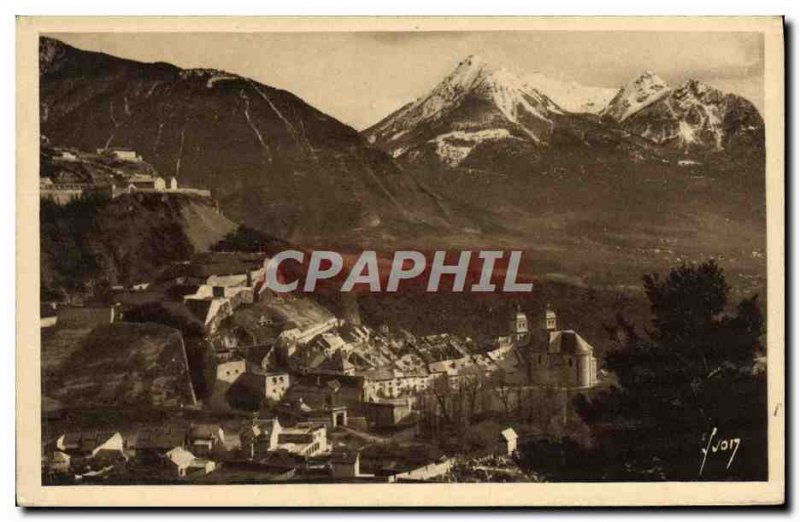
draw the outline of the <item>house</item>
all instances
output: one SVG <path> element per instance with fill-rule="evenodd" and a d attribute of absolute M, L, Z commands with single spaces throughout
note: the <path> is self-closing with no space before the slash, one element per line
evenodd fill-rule
<path fill-rule="evenodd" d="M 166 461 L 171 464 L 178 477 L 183 477 L 194 474 L 206 474 L 210 473 L 216 469 L 216 463 L 212 460 L 205 459 L 197 457 L 187 450 L 182 447 L 176 447 L 166 452 Z"/>
<path fill-rule="evenodd" d="M 510 427 L 501 431 L 497 442 L 496 453 L 500 455 L 511 456 L 517 449 L 518 434 Z"/>
<path fill-rule="evenodd" d="M 107 149 L 97 149 L 97 154 L 108 154 L 113 156 L 117 159 L 127 161 L 140 161 L 143 159 L 135 151 L 129 148 L 119 147 Z"/>
<path fill-rule="evenodd" d="M 233 406 L 242 409 L 254 411 L 259 409 L 265 399 L 276 404 L 282 399 L 290 387 L 290 378 L 287 372 L 273 372 L 265 373 L 259 368 L 251 367 L 252 371 L 247 371 L 241 374 L 232 385 L 229 391 L 229 402 Z"/>
<path fill-rule="evenodd" d="M 390 367 L 384 367 L 371 370 L 364 373 L 363 400 L 372 400 L 377 397 L 394 398 L 410 395 L 415 395 L 427 389 L 432 385 L 435 375 L 428 372 L 423 363 L 422 369 L 412 364 L 403 365 L 408 370 L 402 370 Z"/>
<path fill-rule="evenodd" d="M 320 424 L 305 422 L 301 422 L 292 427 L 282 429 L 278 436 L 278 444 L 277 449 L 282 450 L 290 454 L 303 457 L 310 457 L 322 454 L 328 452 L 327 434 L 327 430 L 325 426 Z"/>
<path fill-rule="evenodd" d="M 199 299 L 185 298 L 184 302 L 187 307 L 203 324 L 207 333 L 211 334 L 215 333 L 223 320 L 233 314 L 233 308 L 229 299 L 224 297 L 220 298 L 215 297 L 213 298 L 205 298 Z"/>
<path fill-rule="evenodd" d="M 312 343 L 313 345 L 323 351 L 326 356 L 330 356 L 347 347 L 347 344 L 341 336 L 333 332 L 324 332 L 315 338 Z"/>
<path fill-rule="evenodd" d="M 243 358 L 238 360 L 232 360 L 225 362 L 217 363 L 217 380 L 228 383 L 232 383 L 238 379 L 242 375 L 246 372 L 247 362 Z"/>
<path fill-rule="evenodd" d="M 337 326 L 338 322 L 337 318 L 332 316 L 316 321 L 310 321 L 302 327 L 296 326 L 285 330 L 279 334 L 279 340 L 283 338 L 286 342 L 298 345 L 305 345 L 312 341 L 315 337 L 332 329 Z"/>
<path fill-rule="evenodd" d="M 242 455 L 248 459 L 261 459 L 266 458 L 268 453 L 277 449 L 278 443 L 278 437 L 281 432 L 282 428 L 277 418 L 269 419 L 254 419 L 245 423 L 240 433 L 241 449 Z"/>
<path fill-rule="evenodd" d="M 56 450 L 55 451 L 47 452 L 42 460 L 43 468 L 50 473 L 67 473 L 70 471 L 71 461 L 70 455 L 62 451 Z"/>
<path fill-rule="evenodd" d="M 338 453 L 333 455 L 330 460 L 330 464 L 331 474 L 333 478 L 340 479 L 355 478 L 360 475 L 360 455 L 357 451 L 356 453 Z"/>
<path fill-rule="evenodd" d="M 137 464 L 144 465 L 154 464 L 162 462 L 166 453 L 176 447 L 184 447 L 186 442 L 186 429 L 174 426 L 157 426 L 159 427 L 143 428 L 137 433 L 135 440 L 131 445 L 135 453 L 135 459 Z"/>
<path fill-rule="evenodd" d="M 533 384 L 569 388 L 577 388 L 582 389 L 594 387 L 597 383 L 597 361 L 593 354 L 593 347 L 574 330 L 558 330 L 556 313 L 548 307 L 545 315 L 544 328 L 531 337 L 528 352 L 530 379 Z"/>
<path fill-rule="evenodd" d="M 61 435 L 55 442 L 55 447 L 50 452 L 48 462 L 54 472 L 59 468 L 74 468 L 83 470 L 110 467 L 127 462 L 128 459 L 123 449 L 123 438 L 119 432 L 74 432 Z M 57 453 L 64 453 L 68 459 Z"/>
<path fill-rule="evenodd" d="M 124 444 L 122 436 L 119 432 L 107 431 L 103 432 L 99 431 L 93 432 L 74 432 L 62 434 L 56 441 L 56 447 L 58 450 L 68 454 L 72 457 L 93 457 L 102 451 L 108 451 L 122 453 Z"/>
<path fill-rule="evenodd" d="M 243 304 L 252 304 L 255 300 L 255 295 L 252 287 L 244 286 L 229 286 L 204 284 L 199 285 L 195 293 L 184 296 L 184 301 L 191 300 L 222 299 L 220 298 L 230 299 L 233 309 Z"/>
<path fill-rule="evenodd" d="M 204 423 L 200 424 L 191 424 L 187 432 L 186 444 L 189 450 L 195 455 L 202 457 L 210 456 L 219 446 L 224 445 L 224 432 L 222 428 L 219 424 L 213 424 Z"/>
<path fill-rule="evenodd" d="M 317 372 L 325 374 L 340 375 L 351 376 L 355 375 L 355 366 L 348 360 L 348 356 L 341 350 L 338 350 L 331 356 L 324 359 L 319 366 L 314 369 Z"/>
<path fill-rule="evenodd" d="M 265 375 L 265 397 L 269 400 L 276 402 L 280 401 L 286 393 L 290 385 L 290 381 L 289 374 L 285 372 L 270 372 Z"/>
<path fill-rule="evenodd" d="M 395 426 L 410 416 L 412 411 L 410 398 L 400 400 L 376 402 L 365 402 L 364 406 L 368 424 L 373 427 L 390 427 Z"/>
<path fill-rule="evenodd" d="M 162 191 L 165 189 L 166 185 L 165 181 L 160 177 L 147 174 L 134 174 L 126 179 L 128 193 L 129 192 L 144 191 Z"/>

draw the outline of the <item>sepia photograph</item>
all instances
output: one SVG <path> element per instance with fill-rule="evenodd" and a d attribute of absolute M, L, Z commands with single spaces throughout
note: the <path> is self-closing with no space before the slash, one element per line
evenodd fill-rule
<path fill-rule="evenodd" d="M 256 19 L 236 25 L 222 19 L 18 19 L 19 164 L 18 193 L 20 266 L 17 411 L 19 478 L 34 505 L 138 505 L 515 505 L 772 504 L 784 502 L 783 20 L 779 17 L 731 18 L 530 19 Z"/>

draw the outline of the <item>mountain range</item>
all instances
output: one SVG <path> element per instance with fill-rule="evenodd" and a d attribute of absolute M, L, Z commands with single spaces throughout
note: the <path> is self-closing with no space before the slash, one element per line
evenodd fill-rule
<path fill-rule="evenodd" d="M 431 90 L 360 133 L 311 106 L 295 95 L 235 74 L 211 69 L 182 69 L 166 63 L 143 63 L 76 49 L 52 38 L 40 39 L 40 125 L 44 143 L 87 150 L 119 146 L 133 148 L 162 175 L 177 177 L 181 185 L 211 189 L 226 217 L 300 245 L 331 247 L 524 248 L 532 272 L 602 282 L 635 281 L 643 271 L 711 255 L 722 256 L 743 273 L 763 274 L 764 220 L 764 124 L 756 108 L 747 100 L 691 79 L 675 88 L 649 71 L 616 89 L 588 86 L 539 74 L 520 74 L 492 65 L 474 55 L 463 60 Z"/>
<path fill-rule="evenodd" d="M 414 162 L 435 160 L 449 167 L 459 166 L 477 149 L 479 155 L 497 146 L 527 147 L 535 150 L 549 148 L 562 138 L 579 138 L 589 147 L 591 138 L 602 136 L 606 142 L 615 141 L 618 148 L 641 158 L 650 144 L 687 153 L 763 147 L 763 121 L 755 106 L 744 98 L 722 92 L 693 79 L 674 89 L 652 72 L 646 72 L 616 90 L 557 80 L 539 73 L 526 76 L 493 66 L 478 56 L 470 56 L 429 92 L 391 114 L 364 132 L 368 140 L 394 157 Z M 649 143 L 643 144 L 635 138 L 643 138 Z M 583 129 L 575 136 L 575 128 Z"/>

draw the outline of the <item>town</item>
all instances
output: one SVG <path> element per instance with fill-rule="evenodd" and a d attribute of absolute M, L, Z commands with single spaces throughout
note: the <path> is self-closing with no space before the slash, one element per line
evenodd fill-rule
<path fill-rule="evenodd" d="M 599 370 L 592 345 L 578 333 L 559 324 L 557 311 L 550 306 L 529 314 L 510 304 L 505 335 L 485 341 L 444 332 L 423 335 L 389 325 L 369 326 L 362 322 L 357 302 L 343 297 L 341 307 L 323 303 L 313 295 L 275 292 L 266 284 L 269 256 L 264 252 L 211 250 L 165 267 L 154 280 L 112 287 L 104 302 L 89 298 L 42 304 L 41 322 L 43 359 L 43 481 L 53 484 L 110 483 L 259 483 L 263 482 L 535 480 L 516 465 L 520 440 L 529 434 L 562 434 L 577 424 L 570 401 L 576 393 L 594 390 L 606 374 Z M 127 180 L 126 192 L 155 191 L 166 197 L 182 190 L 191 197 L 209 197 L 198 189 L 180 189 L 155 177 L 157 184 L 138 187 Z M 71 200 L 67 190 L 53 185 L 43 196 L 65 204 Z"/>

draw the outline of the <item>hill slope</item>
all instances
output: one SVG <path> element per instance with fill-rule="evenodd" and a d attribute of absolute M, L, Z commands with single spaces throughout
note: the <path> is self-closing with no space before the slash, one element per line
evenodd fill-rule
<path fill-rule="evenodd" d="M 48 372 L 44 384 L 44 393 L 69 406 L 97 406 L 101 405 L 128 406 L 143 408 L 169 408 L 193 406 L 196 401 L 190 378 L 187 360 L 181 333 L 177 330 L 159 324 L 113 323 L 96 328 L 80 341 L 61 366 Z M 43 349 L 45 356 L 50 357 L 50 351 L 60 347 L 52 341 L 52 336 L 43 338 Z"/>
<path fill-rule="evenodd" d="M 195 252 L 206 250 L 229 232 L 235 229 L 235 224 L 223 216 L 209 199 L 184 195 L 139 194 L 125 194 L 113 200 L 97 197 L 88 197 L 61 207 L 43 199 L 40 212 L 41 258 L 41 282 L 43 299 L 55 298 L 68 294 L 87 292 L 112 285 L 129 285 L 151 280 L 166 263 L 187 259 Z"/>

